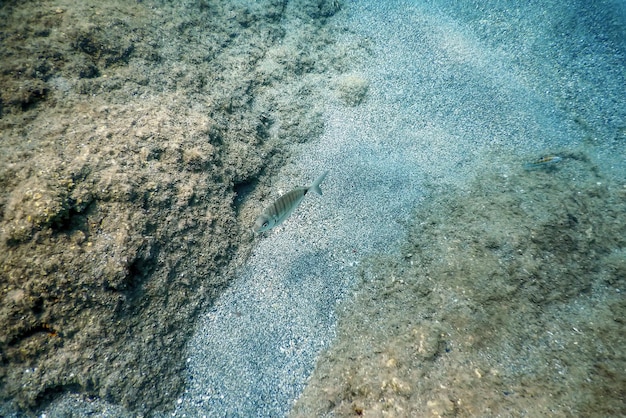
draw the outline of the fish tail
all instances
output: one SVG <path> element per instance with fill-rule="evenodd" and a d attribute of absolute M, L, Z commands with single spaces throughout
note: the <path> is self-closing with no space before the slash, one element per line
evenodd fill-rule
<path fill-rule="evenodd" d="M 529 163 L 531 162 L 524 164 L 524 168 L 527 170 L 532 170 L 536 169 L 540 167 L 541 166 L 534 163 Z"/>
<path fill-rule="evenodd" d="M 319 176 L 309 188 L 309 190 L 314 190 L 317 194 L 322 195 L 322 191 L 320 187 L 320 185 L 323 181 L 328 173 L 328 171 L 325 171 L 324 173 Z"/>

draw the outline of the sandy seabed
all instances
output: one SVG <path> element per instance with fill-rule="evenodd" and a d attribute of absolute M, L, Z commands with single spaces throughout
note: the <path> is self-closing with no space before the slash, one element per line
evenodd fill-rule
<path fill-rule="evenodd" d="M 238 360 L 244 353 L 253 360 L 240 366 L 245 373 L 272 372 L 254 350 L 244 352 L 264 330 L 248 330 L 267 318 L 277 336 L 286 333 L 286 323 L 311 320 L 305 288 L 324 301 L 318 308 L 325 329 L 307 352 L 299 328 L 290 329 L 297 344 L 266 359 L 294 359 L 293 380 L 263 382 L 276 393 L 274 411 L 287 411 L 321 347 L 326 347 L 338 316 L 337 337 L 322 355 L 291 416 L 626 416 L 624 327 L 626 259 L 624 160 L 624 74 L 613 66 L 624 55 L 623 22 L 618 2 L 579 3 L 580 12 L 533 4 L 522 7 L 467 1 L 455 7 L 431 1 L 346 2 L 327 0 L 77 2 L 63 1 L 5 1 L 0 6 L 0 364 L 0 415 L 103 416 L 110 417 L 208 414 L 226 415 L 206 398 L 221 395 L 190 371 L 189 360 L 219 382 L 220 369 L 189 341 L 211 342 Z M 330 171 L 323 198 L 305 203 L 319 210 L 314 217 L 297 217 L 280 229 L 254 240 L 248 229 L 261 208 L 293 183 L 284 173 L 303 177 L 304 168 Z M 200 317 L 233 298 L 237 302 L 221 308 L 249 339 L 228 347 L 210 338 L 192 338 Z M 275 297 L 261 315 L 224 289 L 250 291 L 231 283 L 245 266 L 263 272 L 259 286 Z M 258 390 L 258 381 L 243 382 L 233 367 L 232 409 L 257 400 L 239 386 Z M 527 170 L 523 164 L 541 156 L 539 149 L 562 157 L 560 162 Z M 325 282 L 343 262 L 342 285 Z M 304 299 L 296 309 L 271 303 Z M 376 245 L 354 241 L 379 233 Z M 315 141 L 329 132 L 342 138 L 325 138 L 323 151 Z M 362 218 L 363 214 L 387 213 L 391 219 Z M 369 206 L 389 206 L 390 212 L 367 211 Z M 305 220 L 307 237 L 295 225 Z M 268 405 L 248 405 L 257 412 Z"/>

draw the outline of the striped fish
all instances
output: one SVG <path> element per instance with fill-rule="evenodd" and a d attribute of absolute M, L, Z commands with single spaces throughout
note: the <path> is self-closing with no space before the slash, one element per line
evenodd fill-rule
<path fill-rule="evenodd" d="M 531 162 L 524 163 L 524 169 L 529 170 L 540 169 L 550 167 L 562 161 L 562 157 L 555 155 L 545 155 Z"/>
<path fill-rule="evenodd" d="M 253 228 L 254 233 L 260 233 L 268 230 L 278 225 L 288 218 L 299 205 L 307 193 L 311 190 L 315 191 L 317 194 L 322 195 L 320 185 L 328 173 L 328 170 L 321 175 L 308 187 L 297 187 L 282 196 L 264 210 L 262 214 L 257 218 Z"/>

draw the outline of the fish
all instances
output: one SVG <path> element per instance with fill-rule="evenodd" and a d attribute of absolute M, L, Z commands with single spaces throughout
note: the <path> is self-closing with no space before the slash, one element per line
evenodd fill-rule
<path fill-rule="evenodd" d="M 524 166 L 527 170 L 537 169 L 546 167 L 551 166 L 561 161 L 562 161 L 562 157 L 555 155 L 545 155 L 531 162 L 525 163 Z"/>
<path fill-rule="evenodd" d="M 280 224 L 291 215 L 300 204 L 308 192 L 312 190 L 322 196 L 320 185 L 328 174 L 328 170 L 322 174 L 308 187 L 299 186 L 278 198 L 274 203 L 265 208 L 263 212 L 259 215 L 254 224 L 252 230 L 258 234 L 271 229 Z"/>

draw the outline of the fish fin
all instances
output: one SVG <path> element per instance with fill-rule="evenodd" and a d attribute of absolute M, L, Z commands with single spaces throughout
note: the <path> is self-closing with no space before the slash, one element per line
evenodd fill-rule
<path fill-rule="evenodd" d="M 322 195 L 322 191 L 320 187 L 320 185 L 323 181 L 328 173 L 328 171 L 325 171 L 324 173 L 320 175 L 308 189 L 308 190 L 312 190 L 316 192 L 317 194 Z"/>

